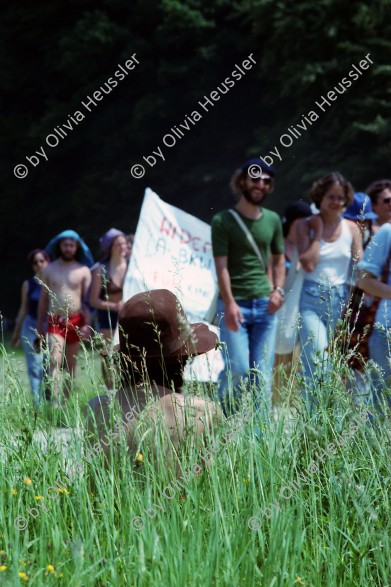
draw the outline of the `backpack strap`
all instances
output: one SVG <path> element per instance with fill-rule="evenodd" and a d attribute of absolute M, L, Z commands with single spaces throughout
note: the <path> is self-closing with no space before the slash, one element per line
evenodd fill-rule
<path fill-rule="evenodd" d="M 245 234 L 255 253 L 260 262 L 262 269 L 266 272 L 265 264 L 260 251 L 253 237 L 245 224 L 237 212 L 232 209 L 227 210 L 235 219 Z"/>

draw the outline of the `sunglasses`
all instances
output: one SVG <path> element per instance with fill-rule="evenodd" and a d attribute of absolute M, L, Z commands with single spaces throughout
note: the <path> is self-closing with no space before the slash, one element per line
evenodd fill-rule
<path fill-rule="evenodd" d="M 386 197 L 388 198 L 385 198 L 381 201 L 386 204 L 390 204 L 391 202 L 391 197 Z"/>
<path fill-rule="evenodd" d="M 257 183 L 261 181 L 266 185 L 271 185 L 272 180 L 270 177 L 266 176 L 261 176 L 259 177 L 250 177 L 250 181 L 253 183 Z"/>

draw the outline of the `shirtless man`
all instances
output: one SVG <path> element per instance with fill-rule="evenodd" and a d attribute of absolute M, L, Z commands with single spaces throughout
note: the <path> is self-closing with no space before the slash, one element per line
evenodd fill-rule
<path fill-rule="evenodd" d="M 38 307 L 38 318 L 37 331 L 40 336 L 44 335 L 43 327 L 48 314 L 48 336 L 50 360 L 50 372 L 52 376 L 55 395 L 59 392 L 60 369 L 65 369 L 73 378 L 76 368 L 76 361 L 79 350 L 80 339 L 87 333 L 88 310 L 84 306 L 84 300 L 91 281 L 91 273 L 88 267 L 92 265 L 93 259 L 88 248 L 76 232 L 68 230 L 61 233 L 50 242 L 46 249 L 53 261 L 42 274 L 43 285 Z M 70 391 L 69 386 L 65 385 L 64 394 L 68 398 Z"/>

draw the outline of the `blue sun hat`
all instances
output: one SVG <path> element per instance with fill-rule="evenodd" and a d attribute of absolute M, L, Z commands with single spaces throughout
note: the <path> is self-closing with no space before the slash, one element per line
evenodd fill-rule
<path fill-rule="evenodd" d="M 352 203 L 345 211 L 342 217 L 355 221 L 373 220 L 379 217 L 373 212 L 370 198 L 367 194 L 360 192 L 356 192 Z"/>
<path fill-rule="evenodd" d="M 272 177 L 276 176 L 275 175 L 275 170 L 265 162 L 259 158 L 253 158 L 248 160 L 240 166 L 241 172 L 248 172 L 249 168 L 255 166 L 255 172 L 254 177 L 256 177 L 257 171 L 260 175 L 261 171 L 257 170 L 259 166 L 263 172 L 266 173 Z"/>
<path fill-rule="evenodd" d="M 89 248 L 81 238 L 78 233 L 72 230 L 65 230 L 53 238 L 48 244 L 45 249 L 45 251 L 50 257 L 53 260 L 57 259 L 59 255 L 58 252 L 58 244 L 60 240 L 67 239 L 73 239 L 80 245 L 78 253 L 76 257 L 77 261 L 83 265 L 85 265 L 90 268 L 94 263 L 93 257 Z"/>

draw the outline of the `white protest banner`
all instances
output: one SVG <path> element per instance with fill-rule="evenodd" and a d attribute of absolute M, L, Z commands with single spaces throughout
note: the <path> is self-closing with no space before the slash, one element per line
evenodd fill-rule
<path fill-rule="evenodd" d="M 211 242 L 211 228 L 208 224 L 185 212 L 162 201 L 151 189 L 147 188 L 145 194 L 135 235 L 131 259 L 125 279 L 123 297 L 124 302 L 137 293 L 149 290 L 163 288 L 172 291 L 180 300 L 190 322 L 210 322 L 214 319 L 218 291 Z M 184 373 L 185 379 L 204 381 L 210 380 L 217 381 L 218 374 L 224 366 L 220 350 L 213 350 L 206 354 L 188 361 Z M 217 332 L 217 327 L 209 326 L 213 331 Z"/>
<path fill-rule="evenodd" d="M 185 212 L 162 201 L 151 189 L 147 188 L 145 193 L 135 236 L 131 259 L 125 279 L 123 301 L 142 291 L 164 288 L 170 290 L 179 298 L 190 322 L 204 321 L 209 322 L 213 320 L 218 291 L 211 242 L 211 228 L 208 224 Z"/>

